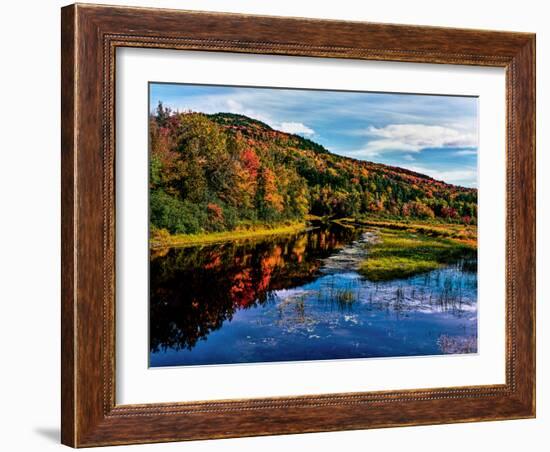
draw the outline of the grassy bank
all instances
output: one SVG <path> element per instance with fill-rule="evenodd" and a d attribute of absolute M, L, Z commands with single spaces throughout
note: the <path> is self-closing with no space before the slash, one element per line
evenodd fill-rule
<path fill-rule="evenodd" d="M 286 234 L 293 234 L 302 231 L 306 229 L 306 223 L 301 222 L 289 223 L 273 227 L 265 226 L 257 226 L 253 228 L 239 230 L 219 232 L 195 234 L 177 234 L 173 235 L 165 230 L 156 230 L 151 232 L 150 247 L 156 249 L 171 247 L 182 247 L 217 243 L 240 240 L 249 240 L 273 235 Z"/>
<path fill-rule="evenodd" d="M 475 240 L 464 240 L 459 238 L 437 237 L 417 232 L 395 228 L 379 228 L 379 241 L 369 247 L 369 257 L 360 265 L 360 273 L 368 279 L 374 281 L 383 281 L 407 277 L 434 270 L 448 263 L 464 258 L 473 258 L 476 254 Z"/>
<path fill-rule="evenodd" d="M 448 238 L 469 246 L 475 248 L 477 243 L 477 226 L 453 223 L 449 223 L 434 221 L 408 220 L 390 220 L 367 217 L 361 218 L 343 218 L 336 221 L 341 224 L 366 226 L 421 234 L 430 237 Z"/>

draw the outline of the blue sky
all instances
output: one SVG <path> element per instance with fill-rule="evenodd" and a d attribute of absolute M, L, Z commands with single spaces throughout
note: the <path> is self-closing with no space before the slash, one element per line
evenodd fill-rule
<path fill-rule="evenodd" d="M 150 109 L 155 109 L 159 101 L 175 110 L 209 113 L 228 112 L 246 115 L 264 122 L 276 129 L 301 135 L 321 144 L 335 154 L 407 168 L 449 183 L 471 187 L 477 187 L 477 161 L 478 141 L 477 118 L 477 98 L 465 97 L 387 93 L 378 93 L 214 86 L 150 83 Z"/>

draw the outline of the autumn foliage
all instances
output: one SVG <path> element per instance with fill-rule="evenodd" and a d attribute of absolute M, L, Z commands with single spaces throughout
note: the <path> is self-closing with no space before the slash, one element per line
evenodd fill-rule
<path fill-rule="evenodd" d="M 212 115 L 190 112 L 174 112 L 160 104 L 150 118 L 150 219 L 153 230 L 165 229 L 171 233 L 199 233 L 231 230 L 257 224 L 273 224 L 279 222 L 304 219 L 308 213 L 319 216 L 342 217 L 367 215 L 385 217 L 406 217 L 424 219 L 438 219 L 450 222 L 475 224 L 477 216 L 477 190 L 451 185 L 405 169 L 343 157 L 331 153 L 321 145 L 300 136 L 278 131 L 259 121 L 240 115 L 221 113 Z"/>

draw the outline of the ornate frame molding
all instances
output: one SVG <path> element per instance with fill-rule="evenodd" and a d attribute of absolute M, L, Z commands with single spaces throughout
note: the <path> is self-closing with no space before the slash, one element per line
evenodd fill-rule
<path fill-rule="evenodd" d="M 73 447 L 350 429 L 533 417 L 535 412 L 535 139 L 535 36 L 528 34 L 317 20 L 84 5 L 72 5 L 62 9 L 62 351 L 62 442 Z M 498 385 L 254 399 L 139 405 L 115 405 L 115 93 L 116 48 L 135 47 L 289 55 L 506 67 L 507 142 L 506 323 L 506 384 Z M 257 423 L 259 412 L 265 421 Z"/>

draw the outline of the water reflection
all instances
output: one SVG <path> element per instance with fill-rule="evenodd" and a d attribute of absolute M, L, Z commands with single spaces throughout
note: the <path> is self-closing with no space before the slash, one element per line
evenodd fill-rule
<path fill-rule="evenodd" d="M 150 266 L 150 344 L 152 352 L 168 348 L 181 349 L 194 347 L 198 340 L 207 336 L 211 331 L 219 329 L 225 321 L 232 318 L 236 310 L 249 308 L 267 302 L 272 291 L 302 285 L 314 279 L 321 265 L 321 261 L 357 237 L 360 232 L 347 228 L 333 227 L 329 229 L 318 228 L 301 234 L 273 238 L 254 243 L 244 243 L 232 242 L 210 246 L 170 249 L 166 255 L 153 257 Z"/>
<path fill-rule="evenodd" d="M 152 366 L 280 361 L 388 356 L 406 356 L 449 353 L 468 353 L 477 351 L 477 276 L 474 261 L 460 262 L 448 267 L 404 280 L 375 283 L 364 280 L 355 269 L 363 257 L 372 232 L 333 226 L 288 236 L 280 236 L 252 243 L 230 243 L 170 250 L 153 256 L 150 265 L 150 362 Z"/>

